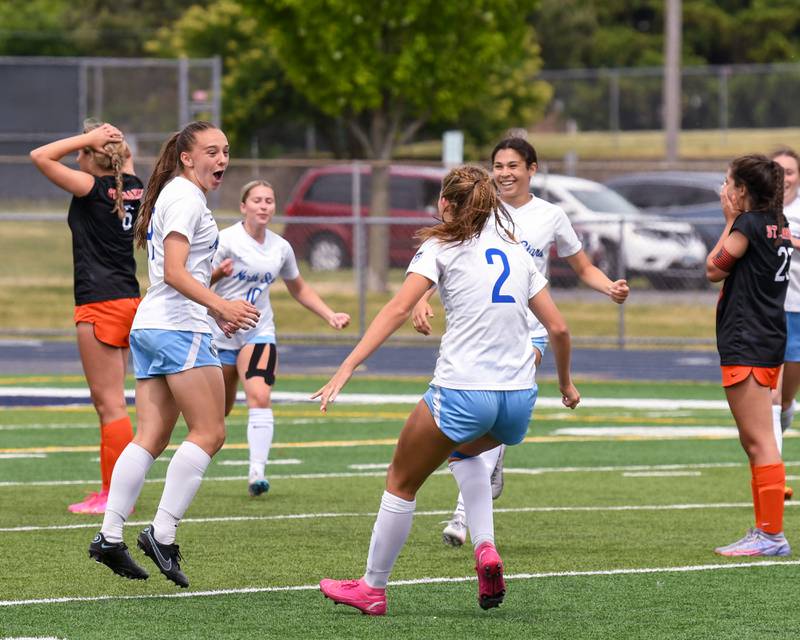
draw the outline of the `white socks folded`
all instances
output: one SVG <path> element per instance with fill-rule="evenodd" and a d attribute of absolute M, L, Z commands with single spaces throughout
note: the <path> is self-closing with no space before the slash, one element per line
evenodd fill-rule
<path fill-rule="evenodd" d="M 101 531 L 108 542 L 121 542 L 123 538 L 123 526 L 134 506 L 142 489 L 146 475 L 154 460 L 148 451 L 131 441 L 120 455 L 115 464 L 112 475 L 108 500 Z"/>
<path fill-rule="evenodd" d="M 273 438 L 274 428 L 274 416 L 271 408 L 250 408 L 248 414 L 247 434 L 250 457 L 250 465 L 249 474 L 250 478 L 263 478 Z"/>
<path fill-rule="evenodd" d="M 449 467 L 455 477 L 463 497 L 467 524 L 474 549 L 484 542 L 494 543 L 493 512 L 490 478 L 491 472 L 487 467 L 486 462 L 480 457 L 473 457 L 450 462 Z"/>
<path fill-rule="evenodd" d="M 783 434 L 791 425 L 796 409 L 796 402 L 792 401 L 790 407 L 784 411 L 781 410 L 781 405 L 772 405 L 773 419 L 773 429 L 779 453 L 782 453 Z"/>
<path fill-rule="evenodd" d="M 165 485 L 156 515 L 153 521 L 154 537 L 160 544 L 174 544 L 176 529 L 179 522 L 185 513 L 199 488 L 205 472 L 212 458 L 199 446 L 189 441 L 184 441 L 179 447 L 173 456 L 167 469 Z"/>
<path fill-rule="evenodd" d="M 364 579 L 368 586 L 375 588 L 385 588 L 394 564 L 409 534 L 417 501 L 407 501 L 384 490 L 380 507 L 373 529 L 367 561 L 367 567 Z"/>

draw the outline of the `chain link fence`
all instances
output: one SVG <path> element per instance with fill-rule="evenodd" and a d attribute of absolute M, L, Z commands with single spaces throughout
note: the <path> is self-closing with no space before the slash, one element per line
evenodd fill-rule
<path fill-rule="evenodd" d="M 380 217 L 370 216 L 371 168 L 368 163 L 325 163 L 305 161 L 232 161 L 222 187 L 210 201 L 221 228 L 237 222 L 239 190 L 243 184 L 256 177 L 270 181 L 275 187 L 279 209 L 271 227 L 290 241 L 299 260 L 303 277 L 336 309 L 352 314 L 352 327 L 336 335 L 292 300 L 280 284 L 273 288 L 272 297 L 281 339 L 354 340 L 404 279 L 405 268 L 416 250 L 415 231 L 422 226 L 434 224 L 440 181 L 446 170 L 440 166 L 396 164 L 382 166 L 389 169 L 389 214 Z M 536 194 L 561 206 L 568 213 L 589 258 L 612 278 L 627 277 L 633 289 L 628 303 L 620 307 L 581 284 L 568 262 L 551 252 L 550 277 L 555 298 L 571 327 L 576 344 L 617 346 L 640 345 L 707 346 L 713 345 L 716 292 L 703 277 L 706 246 L 697 228 L 689 222 L 644 214 L 599 183 L 558 175 L 544 164 L 531 187 Z M 71 336 L 72 280 L 70 235 L 64 220 L 70 198 L 56 189 L 55 197 L 20 206 L 19 199 L 9 198 L 0 184 L 0 249 L 5 257 L 0 270 L 0 336 Z M 383 289 L 369 288 L 369 240 L 375 229 L 382 230 L 387 243 Z M 434 300 L 433 334 L 439 337 L 444 330 L 443 312 Z M 146 179 L 153 158 L 137 159 L 137 172 Z M 399 334 L 404 341 L 427 340 L 407 326 Z M 42 194 L 49 183 L 34 172 L 31 185 Z M 140 278 L 144 289 L 147 283 L 145 257 L 139 254 Z M 622 210 L 610 209 L 606 199 Z M 17 163 L 29 163 L 28 159 L 17 157 Z M 721 228 L 721 215 L 713 221 Z"/>

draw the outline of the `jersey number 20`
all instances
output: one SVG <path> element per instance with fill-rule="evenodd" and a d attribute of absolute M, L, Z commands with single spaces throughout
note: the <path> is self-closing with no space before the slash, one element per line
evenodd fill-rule
<path fill-rule="evenodd" d="M 514 297 L 510 295 L 500 293 L 500 289 L 510 274 L 510 268 L 506 254 L 501 250 L 494 248 L 489 248 L 485 254 L 487 263 L 491 265 L 494 264 L 494 256 L 499 257 L 502 264 L 503 269 L 494 286 L 492 293 L 492 303 L 515 303 Z"/>

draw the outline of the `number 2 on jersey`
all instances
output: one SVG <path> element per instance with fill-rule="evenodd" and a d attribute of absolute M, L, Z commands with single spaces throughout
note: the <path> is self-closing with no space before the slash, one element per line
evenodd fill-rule
<path fill-rule="evenodd" d="M 777 253 L 783 260 L 775 275 L 774 282 L 783 282 L 788 279 L 789 261 L 793 251 L 793 248 L 782 246 L 778 248 Z"/>
<path fill-rule="evenodd" d="M 499 257 L 503 267 L 503 269 L 493 288 L 492 295 L 492 303 L 515 303 L 514 297 L 510 295 L 500 293 L 500 289 L 510 274 L 510 268 L 506 254 L 498 248 L 491 248 L 486 250 L 485 256 L 488 264 L 494 264 L 493 256 Z"/>

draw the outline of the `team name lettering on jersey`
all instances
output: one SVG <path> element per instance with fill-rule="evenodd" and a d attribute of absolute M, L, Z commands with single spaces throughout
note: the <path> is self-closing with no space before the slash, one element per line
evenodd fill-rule
<path fill-rule="evenodd" d="M 523 239 L 520 243 L 531 256 L 541 258 L 545 255 L 542 249 L 534 247 L 524 240 Z"/>
<path fill-rule="evenodd" d="M 774 239 L 778 237 L 778 225 L 766 225 L 766 230 L 767 238 Z M 781 238 L 789 240 L 791 239 L 791 230 L 787 227 L 783 227 L 781 231 Z"/>
<path fill-rule="evenodd" d="M 141 200 L 143 193 L 143 189 L 136 188 L 132 189 L 123 191 L 123 200 Z M 108 196 L 112 199 L 116 199 L 116 189 L 113 187 L 109 187 L 107 191 Z"/>
<path fill-rule="evenodd" d="M 270 284 L 274 282 L 275 278 L 272 273 L 268 272 L 263 274 L 263 276 L 257 273 L 253 274 L 248 274 L 247 270 L 240 270 L 234 277 L 240 281 L 247 282 L 259 282 L 265 284 Z"/>

